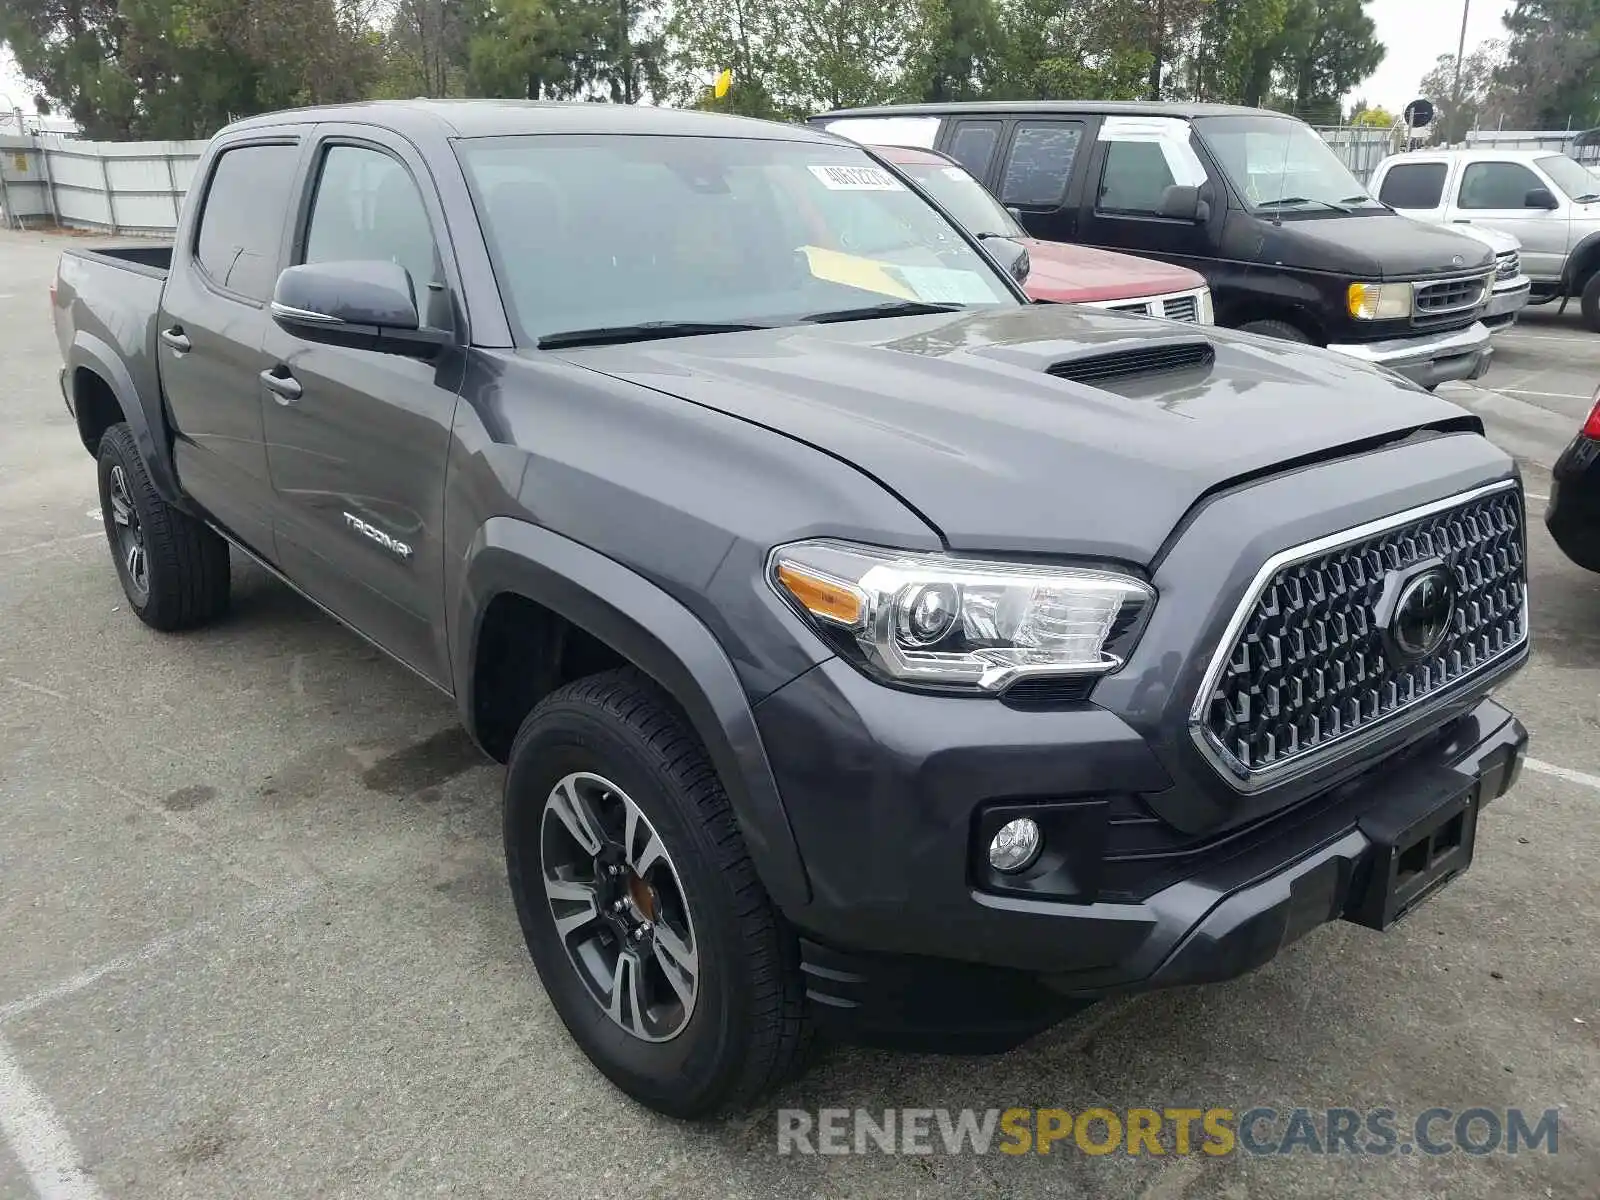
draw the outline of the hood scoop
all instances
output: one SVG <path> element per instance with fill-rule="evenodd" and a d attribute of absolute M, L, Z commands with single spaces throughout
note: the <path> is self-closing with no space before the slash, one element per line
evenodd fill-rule
<path fill-rule="evenodd" d="M 1146 342 L 1129 349 L 1079 356 L 1056 362 L 1047 368 L 1047 373 L 1055 377 L 1102 388 L 1119 382 L 1179 371 L 1209 369 L 1215 358 L 1215 350 L 1208 341 L 1183 341 L 1179 342 Z"/>

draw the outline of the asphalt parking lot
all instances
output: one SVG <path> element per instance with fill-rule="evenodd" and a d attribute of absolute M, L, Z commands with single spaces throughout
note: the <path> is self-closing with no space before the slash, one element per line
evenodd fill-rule
<path fill-rule="evenodd" d="M 1531 534 L 1532 664 L 1501 692 L 1532 730 L 1534 764 L 1485 816 L 1473 870 L 1386 936 L 1345 925 L 1318 930 L 1259 973 L 1230 984 L 1104 1003 L 999 1059 L 911 1057 L 836 1048 L 767 1108 L 718 1125 L 675 1125 L 624 1100 L 576 1051 L 538 986 L 512 914 L 499 846 L 499 768 L 476 756 L 447 701 L 249 565 L 236 566 L 234 614 L 213 629 L 174 638 L 149 632 L 126 612 L 99 528 L 93 471 L 60 400 L 46 294 L 60 240 L 0 233 L 0 1133 L 0 1197 L 789 1197 L 1084 1197 L 1600 1197 L 1600 581 L 1562 560 L 1536 520 Z M 1087 1156 L 1062 1143 L 1052 1155 L 778 1156 L 776 1108 L 1222 1107 L 1561 1110 L 1556 1154 Z M 1446 390 L 1484 415 L 1493 436 L 1523 460 L 1533 497 L 1600 380 L 1600 336 L 1539 310 L 1504 338 L 1487 387 Z"/>

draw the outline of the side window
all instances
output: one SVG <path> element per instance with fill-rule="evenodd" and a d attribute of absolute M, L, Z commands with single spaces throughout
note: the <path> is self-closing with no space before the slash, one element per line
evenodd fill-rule
<path fill-rule="evenodd" d="M 985 180 L 1001 132 L 1001 123 L 997 121 L 963 121 L 958 124 L 949 151 L 950 155 L 979 180 Z"/>
<path fill-rule="evenodd" d="M 1459 207 L 1463 209 L 1523 209 L 1527 207 L 1525 197 L 1530 190 L 1546 186 L 1532 171 L 1518 163 L 1498 162 L 1470 163 L 1464 171 L 1460 188 Z"/>
<path fill-rule="evenodd" d="M 1062 201 L 1083 132 L 1081 125 L 1061 122 L 1025 122 L 1018 125 L 1013 138 L 1002 184 L 1002 202 L 1008 206 L 1045 207 L 1058 206 Z"/>
<path fill-rule="evenodd" d="M 1440 163 L 1399 164 L 1391 168 L 1383 179 L 1378 199 L 1394 208 L 1423 210 L 1434 209 L 1440 206 L 1447 170 L 1446 164 Z"/>
<path fill-rule="evenodd" d="M 283 144 L 243 146 L 223 152 L 217 160 L 206 195 L 195 246 L 195 256 L 201 269 L 216 285 L 258 301 L 269 300 L 276 282 L 280 241 L 295 175 L 299 146 Z"/>
<path fill-rule="evenodd" d="M 1107 143 L 1107 151 L 1096 206 L 1099 211 L 1144 214 L 1160 214 L 1164 192 L 1176 182 L 1161 146 L 1153 141 L 1112 141 Z"/>
<path fill-rule="evenodd" d="M 383 152 L 359 146 L 333 145 L 324 156 L 305 239 L 304 262 L 355 261 L 391 261 L 405 268 L 411 277 L 420 316 L 426 325 L 448 329 L 450 312 L 443 268 L 426 208 L 411 176 L 399 161 Z"/>

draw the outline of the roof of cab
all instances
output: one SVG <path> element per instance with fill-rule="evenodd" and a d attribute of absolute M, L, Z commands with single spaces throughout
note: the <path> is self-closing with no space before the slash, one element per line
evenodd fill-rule
<path fill-rule="evenodd" d="M 1071 101 L 1039 101 L 1017 100 L 890 105 L 834 110 L 809 119 L 814 122 L 846 116 L 932 116 L 978 114 L 1048 113 L 1057 114 L 1163 116 L 1184 119 L 1207 116 L 1269 116 L 1296 119 L 1288 114 L 1257 108 L 1222 104 L 1079 100 Z"/>
<path fill-rule="evenodd" d="M 427 132 L 452 137 L 479 137 L 553 133 L 667 135 L 831 142 L 832 136 L 812 128 L 694 110 L 603 103 L 468 99 L 464 100 L 418 100 L 378 101 L 277 111 L 245 119 L 228 126 L 223 132 L 325 122 L 341 122 L 372 125 L 405 133 Z"/>

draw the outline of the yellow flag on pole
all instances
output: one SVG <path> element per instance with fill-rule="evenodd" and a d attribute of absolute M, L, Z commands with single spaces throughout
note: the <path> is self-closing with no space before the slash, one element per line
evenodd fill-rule
<path fill-rule="evenodd" d="M 725 96 L 731 87 L 732 77 L 732 68 L 726 68 L 717 76 L 714 86 L 714 96 L 719 99 Z"/>

